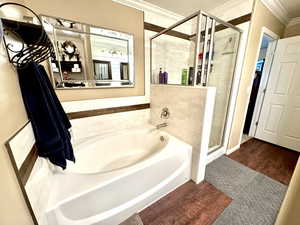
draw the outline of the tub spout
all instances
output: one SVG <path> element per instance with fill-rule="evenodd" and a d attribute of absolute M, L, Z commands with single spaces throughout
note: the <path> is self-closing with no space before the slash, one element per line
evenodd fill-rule
<path fill-rule="evenodd" d="M 163 123 L 156 125 L 156 129 L 160 129 L 164 127 L 167 127 L 169 125 L 166 123 Z"/>

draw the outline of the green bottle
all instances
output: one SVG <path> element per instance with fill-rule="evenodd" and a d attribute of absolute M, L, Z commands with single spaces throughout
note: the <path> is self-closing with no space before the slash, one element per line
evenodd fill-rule
<path fill-rule="evenodd" d="M 188 83 L 188 70 L 186 69 L 182 69 L 182 73 L 181 82 L 182 85 L 187 85 Z"/>

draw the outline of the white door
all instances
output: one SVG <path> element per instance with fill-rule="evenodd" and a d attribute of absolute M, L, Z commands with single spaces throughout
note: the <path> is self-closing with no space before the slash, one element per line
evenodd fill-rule
<path fill-rule="evenodd" d="M 266 89 L 269 78 L 270 73 L 272 66 L 274 56 L 276 49 L 277 44 L 277 40 L 270 43 L 269 44 L 266 55 L 264 68 L 263 70 L 260 84 L 254 110 L 249 133 L 249 136 L 254 137 L 257 127 L 258 123 L 256 122 L 258 121 L 260 116 L 261 110 L 265 95 L 265 89 Z"/>
<path fill-rule="evenodd" d="M 269 79 L 261 112 L 255 136 L 256 138 L 300 152 L 300 36 L 296 37 L 279 40 L 277 46 Z"/>

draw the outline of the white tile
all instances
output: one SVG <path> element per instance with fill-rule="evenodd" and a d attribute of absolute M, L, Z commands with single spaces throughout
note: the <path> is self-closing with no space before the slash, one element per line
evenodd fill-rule
<path fill-rule="evenodd" d="M 75 142 L 81 139 L 94 136 L 101 135 L 113 132 L 124 129 L 128 129 L 139 126 L 149 123 L 150 113 L 150 109 L 146 109 L 142 110 L 138 110 L 134 111 L 117 113 L 105 115 L 90 117 L 78 119 L 71 120 L 72 127 L 72 131 L 74 135 Z"/>
<path fill-rule="evenodd" d="M 63 102 L 62 104 L 64 109 L 67 113 L 74 112 L 90 110 L 108 108 L 124 106 L 127 106 L 141 104 L 149 103 L 149 96 L 134 96 L 132 97 L 111 98 L 100 99 L 88 100 L 77 101 Z"/>
<path fill-rule="evenodd" d="M 49 162 L 46 159 L 42 158 L 38 158 L 37 162 L 35 164 L 29 179 L 26 184 L 25 188 L 30 202 L 38 221 L 40 225 L 46 225 L 45 212 L 47 208 L 47 205 L 49 197 L 53 188 L 51 185 L 51 181 L 53 176 L 53 174 L 49 166 Z"/>
<path fill-rule="evenodd" d="M 30 121 L 13 139 L 9 142 L 10 147 L 12 151 L 18 168 L 20 168 L 22 164 L 26 158 L 28 154 L 31 150 L 35 142 L 34 134 L 32 128 Z"/>

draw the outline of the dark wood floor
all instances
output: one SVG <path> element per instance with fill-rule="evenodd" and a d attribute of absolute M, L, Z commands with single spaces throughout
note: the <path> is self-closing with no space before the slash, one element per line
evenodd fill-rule
<path fill-rule="evenodd" d="M 188 182 L 144 210 L 140 214 L 144 225 L 212 225 L 216 219 L 230 203 L 232 200 L 223 193 L 207 182 L 203 182 L 197 185 L 192 182 Z M 227 157 L 237 161 L 282 183 L 285 184 L 289 183 L 297 161 L 299 153 L 255 139 L 252 139 L 242 145 L 240 149 Z"/>
<path fill-rule="evenodd" d="M 252 139 L 241 145 L 241 148 L 237 151 L 229 155 L 228 157 L 238 162 L 278 181 L 284 184 L 288 185 L 292 176 L 295 167 L 300 153 L 294 151 L 262 141 L 256 139 Z"/>
<path fill-rule="evenodd" d="M 230 203 L 232 200 L 223 193 L 207 182 L 203 182 L 197 185 L 193 182 L 188 182 L 147 208 L 140 213 L 144 225 L 211 225 L 222 212 Z"/>

